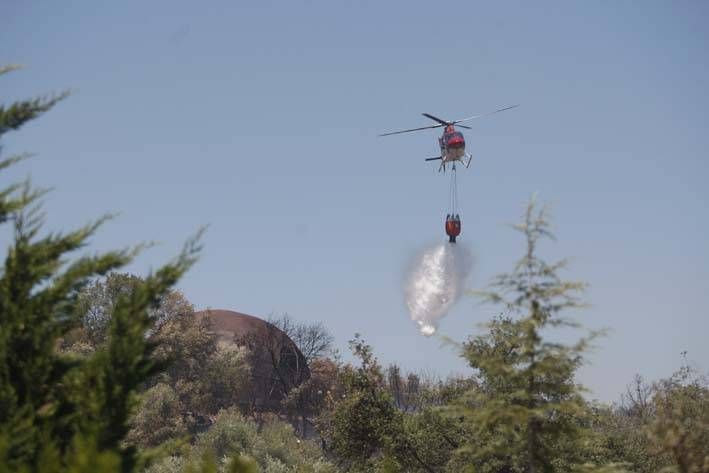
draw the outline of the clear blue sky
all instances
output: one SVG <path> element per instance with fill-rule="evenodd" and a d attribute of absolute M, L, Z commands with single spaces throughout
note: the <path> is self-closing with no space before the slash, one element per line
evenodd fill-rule
<path fill-rule="evenodd" d="M 521 238 L 503 224 L 517 221 L 532 191 L 551 204 L 559 242 L 540 248 L 547 258 L 572 257 L 567 277 L 588 281 L 590 309 L 572 314 L 591 328 L 610 327 L 610 335 L 599 341 L 580 377 L 598 399 L 614 400 L 636 372 L 653 379 L 668 375 L 682 364 L 681 351 L 705 371 L 709 366 L 709 244 L 709 178 L 707 115 L 709 108 L 709 8 L 705 2 L 377 2 L 373 1 L 71 2 L 3 0 L 0 5 L 0 63 L 23 63 L 27 69 L 0 78 L 3 102 L 69 88 L 76 93 L 45 117 L 4 139 L 4 153 L 32 151 L 38 156 L 2 176 L 3 184 L 30 174 L 35 184 L 55 188 L 46 203 L 47 229 L 70 229 L 108 211 L 122 213 L 97 235 L 89 252 L 151 239 L 163 243 L 140 257 L 129 269 L 140 274 L 168 259 L 201 224 L 210 224 L 203 257 L 179 286 L 197 307 L 228 308 L 261 316 L 286 312 L 298 319 L 325 322 L 343 349 L 356 331 L 362 333 L 382 360 L 440 373 L 467 372 L 451 348 L 419 335 L 404 306 L 401 284 L 405 265 L 416 248 L 442 239 L 448 180 L 422 159 L 437 152 L 434 131 L 379 139 L 376 133 L 428 124 L 421 111 L 455 119 L 519 102 L 520 108 L 475 122 L 466 136 L 474 164 L 459 179 L 463 235 L 477 259 L 469 287 L 481 287 L 497 272 L 508 270 L 524 249 Z M 442 333 L 461 340 L 498 311 L 466 297 L 440 326 Z"/>

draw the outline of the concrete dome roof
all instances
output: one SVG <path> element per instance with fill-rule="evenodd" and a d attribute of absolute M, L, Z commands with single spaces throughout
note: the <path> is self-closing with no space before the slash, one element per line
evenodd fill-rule
<path fill-rule="evenodd" d="M 249 361 L 251 369 L 251 396 L 250 403 L 268 409 L 276 409 L 291 390 L 310 377 L 310 372 L 305 359 L 298 347 L 284 332 L 274 325 L 260 318 L 229 310 L 212 309 L 195 312 L 195 316 L 208 319 L 211 329 L 222 343 L 232 343 L 249 348 Z"/>
<path fill-rule="evenodd" d="M 229 310 L 217 309 L 209 309 L 196 312 L 195 316 L 209 319 L 212 329 L 218 336 L 220 340 L 229 341 L 234 341 L 234 336 L 255 335 L 260 335 L 273 333 L 293 343 L 287 335 L 272 324 L 264 320 L 254 316 Z"/>

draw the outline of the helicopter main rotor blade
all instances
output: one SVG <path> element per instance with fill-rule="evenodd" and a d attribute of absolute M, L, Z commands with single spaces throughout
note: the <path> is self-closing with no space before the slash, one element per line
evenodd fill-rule
<path fill-rule="evenodd" d="M 445 125 L 433 125 L 424 127 L 417 128 L 390 132 L 378 135 L 379 137 L 398 134 L 411 132 L 428 129 L 437 128 L 444 126 Z"/>
<path fill-rule="evenodd" d="M 472 129 L 472 127 L 466 125 L 462 125 L 456 124 L 455 126 L 462 128 L 468 129 Z"/>
<path fill-rule="evenodd" d="M 422 113 L 422 115 L 428 118 L 441 124 L 442 125 L 446 126 L 451 124 L 451 122 L 444 120 L 427 113 Z"/>
<path fill-rule="evenodd" d="M 500 109 L 490 112 L 469 117 L 451 122 L 453 125 L 463 122 L 483 117 L 491 115 L 500 112 L 512 109 L 517 107 L 520 105 L 515 105 L 511 106 Z"/>

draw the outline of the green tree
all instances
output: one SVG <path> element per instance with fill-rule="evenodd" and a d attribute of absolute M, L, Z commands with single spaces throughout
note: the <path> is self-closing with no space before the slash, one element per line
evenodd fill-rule
<path fill-rule="evenodd" d="M 77 310 L 82 314 L 81 325 L 75 328 L 66 338 L 73 344 L 77 344 L 81 347 L 89 345 L 91 352 L 107 342 L 112 314 L 121 297 L 128 297 L 143 280 L 137 276 L 126 273 L 119 273 L 111 272 L 104 278 L 93 280 L 79 293 Z M 72 350 L 72 347 L 62 340 L 65 350 L 81 352 L 81 348 Z"/>
<path fill-rule="evenodd" d="M 432 472 L 439 471 L 454 448 L 458 445 L 454 439 L 458 431 L 451 422 L 430 409 L 408 414 L 399 409 L 387 388 L 382 370 L 369 345 L 357 336 L 350 343 L 351 350 L 360 361 L 359 367 L 344 366 L 339 374 L 344 390 L 337 398 L 332 399 L 333 406 L 320 416 L 318 424 L 326 446 L 348 471 L 381 471 Z"/>
<path fill-rule="evenodd" d="M 652 402 L 653 387 L 646 383 L 642 377 L 637 375 L 621 396 L 621 402 L 610 406 L 602 405 L 593 405 L 591 412 L 591 427 L 595 433 L 595 439 L 592 445 L 592 461 L 597 464 L 613 462 L 624 464 L 629 469 L 637 473 L 655 473 L 671 462 L 669 456 L 658 451 L 653 442 L 648 435 L 648 428 L 653 419 L 655 414 Z"/>
<path fill-rule="evenodd" d="M 130 443 L 143 448 L 157 447 L 167 442 L 187 437 L 188 433 L 183 414 L 184 408 L 172 386 L 159 382 L 140 395 L 140 402 L 131 422 L 131 429 L 126 438 Z"/>
<path fill-rule="evenodd" d="M 682 473 L 709 473 L 709 387 L 705 377 L 699 375 L 686 365 L 668 379 L 655 384 L 652 402 L 655 413 L 647 432 L 660 453 L 670 457 L 673 465 L 663 471 Z"/>
<path fill-rule="evenodd" d="M 614 462 L 626 465 L 629 470 L 638 473 L 709 473 L 709 389 L 706 377 L 685 365 L 670 377 L 649 385 L 638 375 L 623 395 L 621 404 L 610 406 L 595 406 L 593 410 L 593 425 L 597 440 L 595 452 L 600 459 L 595 463 Z"/>
<path fill-rule="evenodd" d="M 9 470 L 66 471 L 132 471 L 139 461 L 136 449 L 124 442 L 139 386 L 163 367 L 151 356 L 156 345 L 145 337 L 153 324 L 149 312 L 157 306 L 161 298 L 193 263 L 199 248 L 196 239 L 190 240 L 180 256 L 140 282 L 130 294 L 122 295 L 114 308 L 107 334 L 107 343 L 88 356 L 79 357 L 57 351 L 58 341 L 81 322 L 79 296 L 82 289 L 94 278 L 126 265 L 139 252 L 139 247 L 71 259 L 71 255 L 84 246 L 107 218 L 67 233 L 52 233 L 41 237 L 42 217 L 38 209 L 38 200 L 44 193 L 25 183 L 0 190 L 0 224 L 9 222 L 14 231 L 0 275 L 0 464 Z M 0 107 L 0 135 L 16 129 L 48 110 L 67 94 L 51 98 L 26 100 Z M 22 155 L 0 160 L 0 170 L 21 161 Z M 15 68 L 5 66 L 0 74 Z"/>
<path fill-rule="evenodd" d="M 270 416 L 260 427 L 255 421 L 246 418 L 235 408 L 219 411 L 215 423 L 207 430 L 198 436 L 193 446 L 181 456 L 168 457 L 151 468 L 150 472 L 173 471 L 182 469 L 185 464 L 198 463 L 204 458 L 216 458 L 219 464 L 217 468 L 221 471 L 228 471 L 228 465 L 235 458 L 249 458 L 254 460 L 263 473 L 273 473 L 290 471 L 320 473 L 328 473 L 337 471 L 334 465 L 327 461 L 319 447 L 313 442 L 297 438 L 291 426 Z"/>
<path fill-rule="evenodd" d="M 470 471 L 511 472 L 536 472 L 569 471 L 573 465 L 583 462 L 582 458 L 584 433 L 581 428 L 586 411 L 580 388 L 573 380 L 589 340 L 583 339 L 571 346 L 545 340 L 546 331 L 553 327 L 575 327 L 573 323 L 560 317 L 561 311 L 582 306 L 577 296 L 584 288 L 584 283 L 563 281 L 558 274 L 565 265 L 565 260 L 550 265 L 537 256 L 537 248 L 541 238 L 552 237 L 546 209 L 537 210 L 534 199 L 527 206 L 524 222 L 513 226 L 525 236 L 526 252 L 511 272 L 498 275 L 493 281 L 489 290 L 480 294 L 484 301 L 501 305 L 507 313 L 491 321 L 487 334 L 474 337 L 464 344 L 463 355 L 476 372 L 480 387 L 469 391 L 450 406 L 451 413 L 463 418 L 472 435 L 459 450 L 459 457 L 451 464 L 460 469 L 464 464 Z"/>
<path fill-rule="evenodd" d="M 82 314 L 81 324 L 62 338 L 61 349 L 77 353 L 91 352 L 106 343 L 112 315 L 115 308 L 121 297 L 127 297 L 144 281 L 141 277 L 127 273 L 110 272 L 106 277 L 93 280 L 82 289 L 78 297 L 78 311 Z M 160 333 L 166 324 L 179 325 L 181 329 L 190 331 L 194 314 L 194 308 L 181 292 L 173 289 L 160 296 L 158 306 L 150 309 L 149 314 L 152 320 L 150 335 L 154 338 L 161 338 Z M 171 340 L 159 340 L 160 344 L 170 345 Z M 176 369 L 175 365 L 171 365 L 171 369 Z M 211 341 L 212 347 L 216 341 Z"/>
<path fill-rule="evenodd" d="M 150 448 L 187 434 L 192 436 L 208 427 L 211 418 L 221 410 L 242 403 L 249 371 L 244 350 L 234 345 L 217 343 L 217 336 L 211 329 L 208 319 L 195 316 L 193 305 L 178 291 L 171 290 L 161 296 L 157 307 L 148 311 L 152 324 L 148 333 L 149 341 L 154 344 L 153 359 L 166 367 L 147 381 L 140 394 L 141 401 L 133 419 L 129 437 L 138 447 Z M 61 346 L 67 352 L 87 355 L 104 346 L 108 339 L 107 334 L 116 307 L 121 298 L 131 295 L 143 281 L 139 276 L 123 273 L 111 273 L 105 277 L 94 281 L 81 291 L 78 299 L 83 323 L 64 337 Z"/>
<path fill-rule="evenodd" d="M 391 450 L 391 432 L 401 426 L 401 420 L 391 398 L 382 387 L 384 382 L 381 369 L 369 346 L 357 335 L 350 343 L 350 349 L 360 361 L 360 367 L 344 366 L 338 374 L 343 390 L 336 399 L 332 399 L 333 407 L 319 418 L 318 425 L 327 447 L 348 470 L 366 470 L 375 468 L 376 459 Z"/>

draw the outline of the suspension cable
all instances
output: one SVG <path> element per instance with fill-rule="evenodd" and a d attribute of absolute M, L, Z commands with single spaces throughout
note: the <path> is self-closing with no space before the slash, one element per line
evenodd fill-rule
<path fill-rule="evenodd" d="M 458 206 L 457 183 L 457 173 L 455 167 L 453 167 L 450 174 L 449 199 L 449 208 L 451 216 L 452 216 L 458 213 Z"/>

